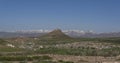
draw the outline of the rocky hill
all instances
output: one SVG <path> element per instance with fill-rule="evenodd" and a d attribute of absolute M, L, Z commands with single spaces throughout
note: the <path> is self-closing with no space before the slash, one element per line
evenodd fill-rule
<path fill-rule="evenodd" d="M 67 39 L 72 38 L 62 32 L 60 29 L 56 29 L 54 30 L 51 32 L 50 32 L 47 34 L 39 38 L 50 39 Z"/>

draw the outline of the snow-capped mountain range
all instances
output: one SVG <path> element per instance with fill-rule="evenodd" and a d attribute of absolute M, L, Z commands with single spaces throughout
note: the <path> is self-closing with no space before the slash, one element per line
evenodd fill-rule
<path fill-rule="evenodd" d="M 19 37 L 36 37 L 41 36 L 48 33 L 52 31 L 53 30 L 44 30 L 40 29 L 42 30 L 27 30 L 13 31 L 10 32 L 6 31 L 2 32 L 1 30 L 0 34 L 0 38 L 6 38 Z M 78 30 L 62 30 L 62 32 L 63 32 L 67 35 L 71 36 L 72 37 L 78 38 L 79 37 L 120 37 L 120 32 L 116 32 L 102 33 L 97 33 L 91 30 L 90 31 Z"/>

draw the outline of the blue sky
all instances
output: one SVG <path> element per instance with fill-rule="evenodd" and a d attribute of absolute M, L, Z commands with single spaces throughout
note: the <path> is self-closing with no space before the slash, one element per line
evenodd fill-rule
<path fill-rule="evenodd" d="M 116 32 L 120 31 L 120 0 L 0 0 L 0 30 L 5 30 L 9 31 L 16 30 L 30 30 L 47 29 L 53 29 L 57 28 L 70 30 L 69 29 L 87 30 L 93 30 L 97 32 Z"/>

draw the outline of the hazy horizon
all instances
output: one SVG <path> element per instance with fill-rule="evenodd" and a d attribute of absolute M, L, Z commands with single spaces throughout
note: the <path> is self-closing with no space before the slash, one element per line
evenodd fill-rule
<path fill-rule="evenodd" d="M 87 31 L 88 30 L 92 30 L 96 32 L 120 32 L 120 4 L 120 0 L 0 0 L 0 31 L 6 31 L 23 30 L 32 30 L 47 29 L 49 30 L 59 28 L 63 30 L 74 30 L 72 29 L 79 30 L 83 30 Z"/>

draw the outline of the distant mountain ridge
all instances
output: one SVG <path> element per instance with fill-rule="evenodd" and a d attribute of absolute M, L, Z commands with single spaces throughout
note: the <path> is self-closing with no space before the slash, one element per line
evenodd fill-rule
<path fill-rule="evenodd" d="M 99 34 L 92 32 L 87 32 L 81 31 L 83 32 L 79 31 L 81 32 L 75 31 L 70 31 L 64 32 L 63 30 L 63 34 L 64 33 L 67 35 L 71 37 L 77 38 L 82 37 L 88 37 L 92 38 L 99 37 L 97 38 L 102 37 L 120 37 L 120 32 L 115 32 L 103 33 L 99 33 Z M 7 38 L 20 37 L 39 37 L 47 34 L 48 33 L 50 32 L 5 32 L 1 31 L 0 34 L 0 38 Z"/>
<path fill-rule="evenodd" d="M 20 37 L 34 37 L 41 36 L 47 33 L 28 33 L 16 32 L 0 32 L 0 38 L 7 38 Z"/>

